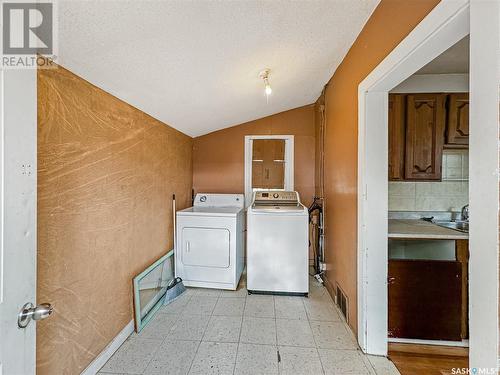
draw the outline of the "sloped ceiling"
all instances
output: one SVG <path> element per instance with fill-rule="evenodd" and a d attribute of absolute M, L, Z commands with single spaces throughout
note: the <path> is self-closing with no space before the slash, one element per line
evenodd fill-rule
<path fill-rule="evenodd" d="M 467 36 L 444 52 L 429 63 L 419 70 L 416 74 L 452 74 L 469 73 L 469 45 L 470 41 L 469 36 Z"/>
<path fill-rule="evenodd" d="M 314 102 L 360 32 L 379 0 L 255 1 L 96 1 L 79 1 L 61 0 L 58 7 L 58 63 L 97 86 L 190 136 L 196 136 Z M 270 81 L 273 91 L 270 101 L 266 102 L 263 83 L 257 76 L 263 68 L 271 68 Z"/>

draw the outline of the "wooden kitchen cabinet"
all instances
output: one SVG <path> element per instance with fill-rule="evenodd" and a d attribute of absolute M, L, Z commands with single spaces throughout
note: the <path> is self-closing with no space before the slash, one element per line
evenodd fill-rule
<path fill-rule="evenodd" d="M 441 180 L 442 155 L 444 142 L 444 137 L 446 114 L 445 106 L 446 100 L 446 94 L 408 94 L 406 102 L 406 132 L 405 155 L 405 180 Z"/>
<path fill-rule="evenodd" d="M 388 122 L 389 134 L 388 170 L 389 180 L 394 181 L 406 180 L 413 181 L 420 180 L 424 181 L 441 180 L 442 154 L 444 148 L 467 148 L 469 140 L 469 93 L 454 93 L 448 94 L 436 93 L 428 94 L 389 94 Z"/>
<path fill-rule="evenodd" d="M 457 240 L 455 244 L 456 246 L 456 260 L 460 262 L 462 271 L 461 284 L 462 282 L 461 315 L 461 339 L 467 339 L 469 334 L 468 329 L 468 279 L 469 245 L 468 240 Z"/>
<path fill-rule="evenodd" d="M 389 263 L 388 276 L 388 299 L 389 303 L 388 336 L 400 338 L 459 341 L 462 337 L 462 264 L 458 261 L 414 260 L 390 259 Z"/>
<path fill-rule="evenodd" d="M 455 148 L 460 148 L 467 147 L 469 142 L 469 93 L 454 93 L 449 95 L 449 100 L 447 121 L 446 134 L 446 147 Z"/>
<path fill-rule="evenodd" d="M 405 146 L 405 96 L 400 94 L 389 94 L 389 110 L 388 115 L 389 137 L 388 152 L 389 168 L 388 172 L 390 181 L 404 180 L 404 168 Z"/>

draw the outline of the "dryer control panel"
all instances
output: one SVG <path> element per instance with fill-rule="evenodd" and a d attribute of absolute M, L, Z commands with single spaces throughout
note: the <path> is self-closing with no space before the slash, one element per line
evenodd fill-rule
<path fill-rule="evenodd" d="M 253 205 L 271 205 L 275 206 L 286 205 L 296 205 L 296 206 L 300 204 L 299 195 L 297 192 L 293 191 L 271 190 L 265 191 L 259 191 L 255 192 L 255 195 Z"/>
<path fill-rule="evenodd" d="M 194 202 L 194 207 L 244 207 L 244 198 L 243 194 L 224 194 L 202 193 L 197 193 Z"/>

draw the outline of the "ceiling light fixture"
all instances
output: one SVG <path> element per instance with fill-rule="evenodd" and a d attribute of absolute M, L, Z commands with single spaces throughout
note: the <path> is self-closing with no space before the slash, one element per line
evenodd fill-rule
<path fill-rule="evenodd" d="M 268 100 L 270 95 L 272 94 L 272 89 L 269 83 L 269 79 L 270 69 L 265 69 L 259 73 L 259 77 L 264 81 L 266 98 Z"/>

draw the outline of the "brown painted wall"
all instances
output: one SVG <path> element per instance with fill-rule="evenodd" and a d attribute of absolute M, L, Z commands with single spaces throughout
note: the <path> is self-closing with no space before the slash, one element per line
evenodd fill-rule
<path fill-rule="evenodd" d="M 37 324 L 37 375 L 79 374 L 133 318 L 131 278 L 172 248 L 171 196 L 175 192 L 179 209 L 189 205 L 192 185 L 192 139 L 97 88 L 66 70 L 60 68 L 55 70 L 39 70 L 38 78 L 38 302 L 52 302 L 55 310 L 53 317 Z"/>
<path fill-rule="evenodd" d="M 323 197 L 324 193 L 324 138 L 325 123 L 324 102 L 325 96 L 323 92 L 315 103 L 314 112 L 315 140 L 315 195 L 319 197 Z"/>
<path fill-rule="evenodd" d="M 295 165 L 294 181 L 296 190 L 301 194 L 302 201 L 306 204 L 310 203 L 314 194 L 315 174 L 315 142 L 314 105 L 305 106 L 208 134 L 194 139 L 193 164 L 193 188 L 198 192 L 244 193 L 244 135 L 294 135 Z"/>
<path fill-rule="evenodd" d="M 347 293 L 349 300 L 349 323 L 355 331 L 357 327 L 357 255 L 357 136 L 357 95 L 358 85 L 437 4 L 439 0 L 382 0 L 366 24 L 362 31 L 328 84 L 326 90 L 325 185 L 326 210 L 325 215 L 327 278 L 327 285 L 330 291 L 337 283 Z"/>

